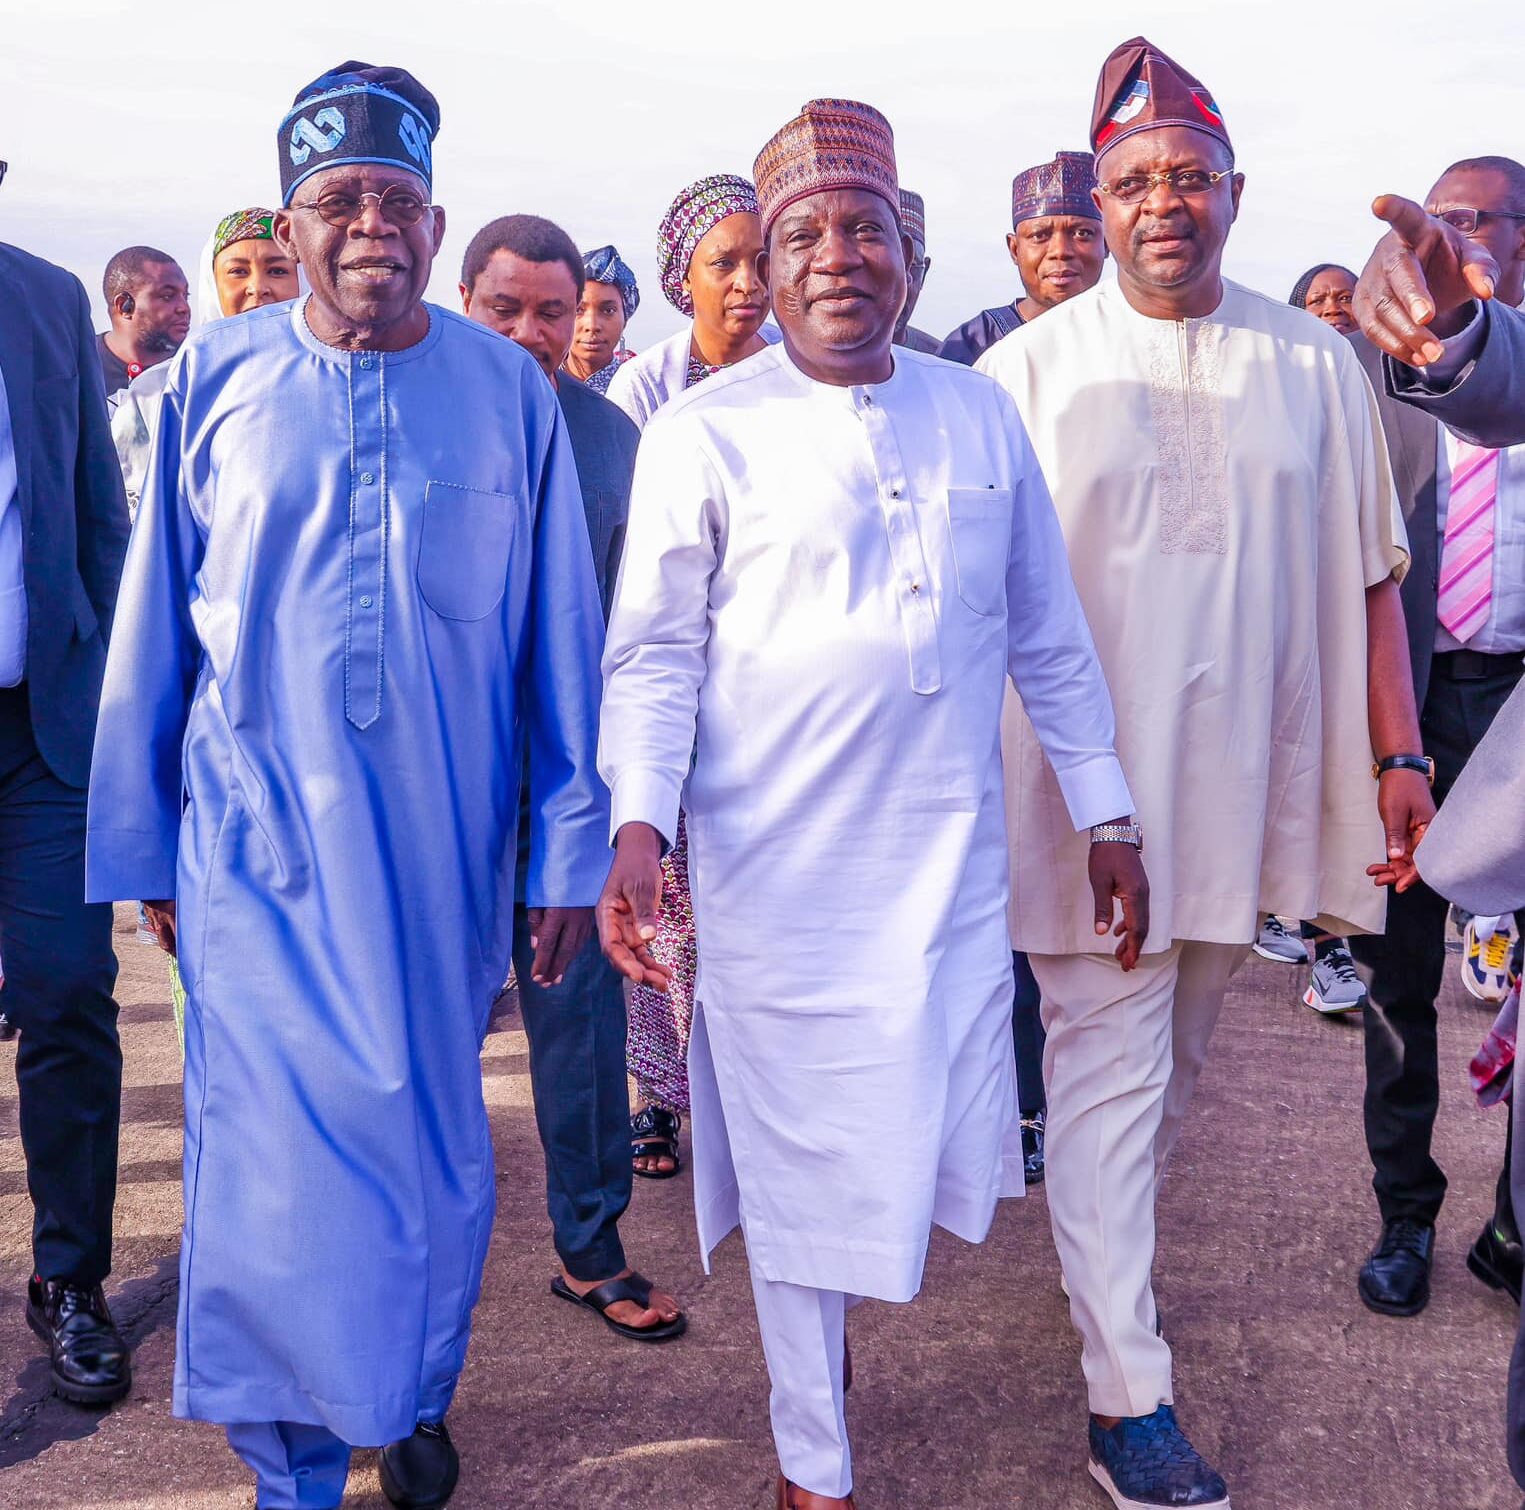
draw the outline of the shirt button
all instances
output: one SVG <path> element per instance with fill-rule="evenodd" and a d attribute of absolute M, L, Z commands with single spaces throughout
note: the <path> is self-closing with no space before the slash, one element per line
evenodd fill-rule
<path fill-rule="evenodd" d="M 373 473 L 368 471 L 361 474 L 361 482 L 366 485 L 374 484 L 375 478 Z"/>
<path fill-rule="evenodd" d="M 359 600 L 361 608 L 370 609 L 373 605 L 373 598 L 369 595 L 362 595 Z"/>
<path fill-rule="evenodd" d="M 919 594 L 921 590 L 921 584 L 918 582 L 911 582 L 911 591 L 913 595 Z"/>
<path fill-rule="evenodd" d="M 363 369 L 370 369 L 372 365 L 372 358 L 369 356 L 362 356 L 359 361 L 359 366 Z"/>

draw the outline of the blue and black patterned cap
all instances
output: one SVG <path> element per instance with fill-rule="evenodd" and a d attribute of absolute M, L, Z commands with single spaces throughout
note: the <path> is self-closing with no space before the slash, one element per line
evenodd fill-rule
<path fill-rule="evenodd" d="M 439 105 L 433 94 L 405 69 L 350 60 L 330 69 L 299 91 L 278 132 L 283 207 L 290 205 L 295 187 L 313 174 L 335 165 L 382 164 L 400 167 L 420 176 L 428 192 L 432 189 L 432 148 L 440 123 Z"/>

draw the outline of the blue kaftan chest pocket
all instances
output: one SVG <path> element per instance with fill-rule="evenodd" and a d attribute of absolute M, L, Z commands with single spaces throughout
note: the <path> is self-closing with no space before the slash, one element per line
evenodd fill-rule
<path fill-rule="evenodd" d="M 976 614 L 992 617 L 1004 611 L 1006 604 L 1006 580 L 1012 529 L 1013 489 L 991 488 L 951 488 L 947 490 L 947 513 L 959 598 Z"/>
<path fill-rule="evenodd" d="M 426 486 L 416 580 L 426 604 L 444 618 L 475 621 L 488 615 L 502 600 L 506 587 L 509 558 L 518 506 L 513 495 L 431 480 Z"/>

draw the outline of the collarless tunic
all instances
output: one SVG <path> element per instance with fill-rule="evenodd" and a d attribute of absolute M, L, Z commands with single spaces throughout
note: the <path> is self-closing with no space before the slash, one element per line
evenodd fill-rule
<path fill-rule="evenodd" d="M 187 1002 L 185 1200 L 174 1400 L 176 1414 L 221 1422 L 282 1420 L 324 1425 L 351 1445 L 386 1444 L 447 1407 L 464 1357 L 493 1211 L 493 1165 L 477 1052 L 510 956 L 520 758 L 527 736 L 533 816 L 528 903 L 591 905 L 607 869 L 607 799 L 593 769 L 601 616 L 575 468 L 553 389 L 515 344 L 431 305 L 429 334 L 404 352 L 336 351 L 311 335 L 301 302 L 227 320 L 194 336 L 174 362 L 128 558 L 102 700 L 90 794 L 87 891 L 92 900 L 175 897 Z"/>
<path fill-rule="evenodd" d="M 1406 570 L 1407 543 L 1374 397 L 1347 340 L 1291 307 L 1229 282 L 1213 315 L 1180 321 L 1151 319 L 1133 310 L 1115 283 L 1101 284 L 1003 339 L 978 363 L 1014 397 L 1046 474 L 1118 714 L 1118 751 L 1138 801 L 1151 889 L 1151 952 L 1181 940 L 1247 944 L 1264 912 L 1314 920 L 1336 933 L 1380 931 L 1386 902 L 1364 871 L 1384 855 L 1368 731 L 1365 589 Z M 1013 947 L 1037 953 L 1095 952 L 1091 911 L 1070 890 L 1085 873 L 1086 851 L 1067 826 L 1061 792 L 1030 723 L 1016 707 L 1006 714 L 1005 752 L 1015 865 L 1012 904 Z"/>
<path fill-rule="evenodd" d="M 751 1262 L 766 1278 L 904 1302 L 916 1294 L 932 1222 L 979 1241 L 1000 1195 L 1023 1190 L 1015 1111 L 1006 849 L 997 729 L 1008 668 L 1058 768 L 1074 823 L 1086 826 L 1132 809 L 1112 747 L 1112 715 L 1042 478 L 1010 401 L 982 376 L 900 348 L 885 384 L 838 388 L 809 381 L 776 345 L 674 400 L 646 426 L 636 468 L 629 535 L 606 648 L 600 767 L 611 785 L 614 827 L 643 820 L 673 838 L 680 802 L 687 817 L 700 972 L 690 1066 L 696 1206 L 705 1255 L 740 1219 Z"/>

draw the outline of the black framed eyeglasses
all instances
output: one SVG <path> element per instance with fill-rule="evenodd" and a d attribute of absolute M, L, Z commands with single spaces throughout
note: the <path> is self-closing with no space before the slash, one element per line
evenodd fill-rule
<path fill-rule="evenodd" d="M 1481 221 L 1488 218 L 1501 218 L 1525 221 L 1525 213 L 1502 211 L 1483 210 L 1473 207 L 1454 207 L 1438 213 L 1436 217 L 1465 235 L 1475 235 Z"/>
<path fill-rule="evenodd" d="M 379 193 L 372 191 L 349 193 L 337 190 L 322 194 L 315 202 L 292 205 L 293 209 L 315 212 L 328 224 L 338 227 L 350 226 L 363 212 L 366 200 L 375 200 L 381 215 L 394 227 L 401 229 L 415 226 L 433 206 L 411 190 L 395 186 Z"/>
<path fill-rule="evenodd" d="M 1233 169 L 1217 172 L 1187 168 L 1155 173 L 1126 175 L 1112 182 L 1102 182 L 1097 185 L 1100 191 L 1121 203 L 1132 204 L 1142 202 L 1157 185 L 1167 185 L 1178 195 L 1193 196 L 1207 193 L 1221 181 L 1232 176 Z"/>

